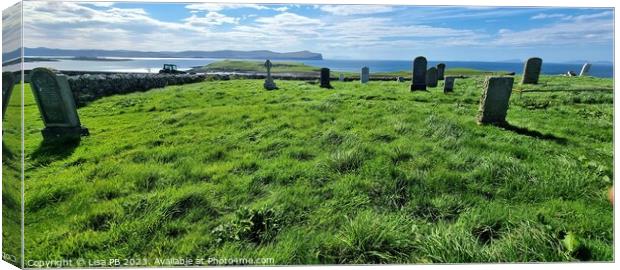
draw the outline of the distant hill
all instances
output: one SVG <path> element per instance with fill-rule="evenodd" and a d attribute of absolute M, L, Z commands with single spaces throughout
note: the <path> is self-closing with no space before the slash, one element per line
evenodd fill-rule
<path fill-rule="evenodd" d="M 322 55 L 319 53 L 314 53 L 309 51 L 287 52 L 282 53 L 265 50 L 245 51 L 228 50 L 210 51 L 147 51 L 115 50 L 77 50 L 55 49 L 41 47 L 37 48 L 25 48 L 25 56 L 62 56 L 85 57 L 143 57 L 166 58 L 215 58 L 238 59 L 278 59 L 301 60 L 322 60 Z"/>

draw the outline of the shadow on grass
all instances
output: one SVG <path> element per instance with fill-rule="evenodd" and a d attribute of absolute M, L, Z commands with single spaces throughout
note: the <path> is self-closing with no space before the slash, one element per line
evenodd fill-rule
<path fill-rule="evenodd" d="M 559 144 L 564 145 L 568 142 L 566 138 L 558 137 L 552 134 L 544 134 L 538 131 L 529 129 L 524 127 L 519 127 L 511 124 L 507 122 L 503 123 L 499 123 L 494 125 L 506 130 L 511 131 L 520 135 L 523 135 L 538 139 L 552 141 Z"/>
<path fill-rule="evenodd" d="M 80 140 L 44 140 L 34 152 L 30 156 L 32 161 L 36 164 L 42 165 L 51 163 L 52 161 L 62 159 L 67 157 L 71 155 L 80 144 Z"/>
<path fill-rule="evenodd" d="M 15 155 L 14 154 L 11 149 L 7 147 L 3 140 L 2 145 L 2 150 L 3 158 L 5 158 L 9 160 L 14 158 Z"/>

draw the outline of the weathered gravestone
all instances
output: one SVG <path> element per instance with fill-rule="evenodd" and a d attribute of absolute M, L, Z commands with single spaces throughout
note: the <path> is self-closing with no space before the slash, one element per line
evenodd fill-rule
<path fill-rule="evenodd" d="M 444 82 L 444 93 L 453 92 L 454 85 L 455 79 L 455 77 L 451 76 L 446 76 Z"/>
<path fill-rule="evenodd" d="M 322 88 L 326 88 L 331 89 L 332 87 L 330 83 L 330 69 L 328 68 L 321 68 L 320 73 L 320 87 Z"/>
<path fill-rule="evenodd" d="M 360 77 L 360 82 L 363 84 L 368 83 L 369 79 L 369 68 L 367 67 L 362 67 Z"/>
<path fill-rule="evenodd" d="M 528 59 L 525 64 L 524 69 L 522 81 L 521 83 L 524 84 L 537 84 L 539 79 L 540 74 L 542 65 L 542 59 L 537 57 L 533 57 Z"/>
<path fill-rule="evenodd" d="M 581 71 L 580 72 L 579 76 L 588 76 L 591 66 L 591 64 L 589 63 L 585 63 L 582 67 Z"/>
<path fill-rule="evenodd" d="M 410 91 L 422 90 L 426 90 L 426 80 L 427 62 L 426 58 L 422 56 L 418 56 L 420 57 L 415 58 L 413 62 L 412 81 L 410 87 Z"/>
<path fill-rule="evenodd" d="M 267 76 L 264 83 L 264 88 L 267 90 L 274 90 L 278 88 L 273 80 L 271 73 L 272 64 L 270 60 L 266 60 L 264 64 L 267 70 Z"/>
<path fill-rule="evenodd" d="M 4 119 L 5 114 L 8 107 L 9 102 L 12 91 L 16 81 L 15 77 L 12 72 L 3 72 L 2 75 L 2 119 Z"/>
<path fill-rule="evenodd" d="M 513 77 L 487 77 L 480 102 L 479 112 L 477 120 L 479 124 L 506 124 L 506 117 L 513 85 L 514 79 Z"/>
<path fill-rule="evenodd" d="M 345 74 L 341 73 L 339 75 L 339 80 L 340 82 L 344 82 L 344 75 Z"/>
<path fill-rule="evenodd" d="M 444 80 L 444 74 L 446 65 L 444 63 L 440 63 L 436 65 L 437 71 L 437 76 L 438 80 Z"/>
<path fill-rule="evenodd" d="M 67 76 L 62 74 L 57 74 L 56 72 L 46 68 L 35 68 L 30 74 L 30 80 L 34 96 L 43 120 L 45 127 L 41 132 L 45 140 L 79 140 L 81 136 L 88 135 L 88 128 L 82 127 L 77 113 L 75 101 L 67 80 Z"/>
<path fill-rule="evenodd" d="M 438 82 L 437 79 L 437 69 L 434 67 L 432 67 L 428 69 L 426 73 L 426 85 L 429 87 L 437 87 Z"/>

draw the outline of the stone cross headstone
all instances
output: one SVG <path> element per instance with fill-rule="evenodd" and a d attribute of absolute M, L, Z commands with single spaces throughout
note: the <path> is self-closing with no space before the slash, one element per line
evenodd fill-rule
<path fill-rule="evenodd" d="M 426 90 L 426 80 L 427 62 L 426 58 L 422 56 L 418 56 L 420 57 L 415 58 L 413 62 L 412 81 L 410 87 L 410 91 L 422 90 Z"/>
<path fill-rule="evenodd" d="M 8 107 L 9 101 L 16 81 L 15 77 L 12 72 L 3 72 L 2 75 L 2 119 L 4 119 L 5 114 Z"/>
<path fill-rule="evenodd" d="M 446 76 L 444 82 L 444 93 L 453 92 L 454 84 L 456 78 L 452 76 Z"/>
<path fill-rule="evenodd" d="M 264 83 L 264 88 L 267 90 L 274 90 L 278 88 L 273 80 L 271 73 L 272 64 L 270 60 L 266 60 L 264 64 L 267 70 L 267 76 Z"/>
<path fill-rule="evenodd" d="M 344 82 L 344 75 L 345 74 L 341 73 L 339 75 L 339 80 L 340 82 Z"/>
<path fill-rule="evenodd" d="M 88 135 L 88 129 L 82 127 L 80 122 L 72 92 L 69 86 L 66 75 L 56 73 L 56 72 L 46 68 L 34 68 L 30 74 L 30 81 L 34 96 L 43 120 L 45 127 L 41 132 L 45 140 L 56 140 L 75 139 L 79 140 L 81 136 Z"/>
<path fill-rule="evenodd" d="M 362 67 L 360 77 L 360 82 L 363 84 L 368 83 L 369 79 L 369 68 L 367 67 Z"/>
<path fill-rule="evenodd" d="M 426 79 L 426 85 L 429 87 L 437 87 L 438 82 L 437 79 L 437 69 L 434 67 L 432 67 L 427 70 Z"/>
<path fill-rule="evenodd" d="M 331 89 L 332 87 L 330 83 L 330 69 L 328 68 L 321 68 L 320 73 L 320 87 L 323 88 L 327 88 Z"/>
<path fill-rule="evenodd" d="M 479 112 L 477 120 L 479 124 L 506 124 L 506 117 L 513 85 L 514 79 L 513 77 L 487 77 L 480 102 Z"/>
<path fill-rule="evenodd" d="M 588 76 L 591 66 L 591 64 L 589 63 L 585 63 L 582 67 L 581 72 L 580 70 L 579 76 Z"/>
<path fill-rule="evenodd" d="M 542 59 L 537 57 L 533 57 L 528 59 L 525 64 L 524 69 L 522 81 L 521 83 L 524 84 L 537 84 L 539 79 L 540 74 L 542 65 Z"/>
<path fill-rule="evenodd" d="M 440 63 L 436 65 L 437 69 L 437 79 L 440 80 L 444 80 L 444 74 L 446 65 L 444 63 Z"/>

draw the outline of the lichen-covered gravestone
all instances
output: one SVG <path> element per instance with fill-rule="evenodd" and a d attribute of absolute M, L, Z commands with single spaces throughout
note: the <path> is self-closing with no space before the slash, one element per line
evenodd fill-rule
<path fill-rule="evenodd" d="M 369 68 L 367 67 L 362 67 L 360 77 L 360 82 L 363 84 L 368 83 L 369 79 Z"/>
<path fill-rule="evenodd" d="M 320 87 L 323 88 L 327 88 L 331 89 L 332 87 L 330 83 L 330 69 L 328 68 L 321 68 L 320 73 Z"/>
<path fill-rule="evenodd" d="M 437 76 L 438 80 L 444 80 L 444 74 L 446 65 L 444 63 L 440 63 L 436 65 L 437 71 Z"/>
<path fill-rule="evenodd" d="M 56 72 L 46 68 L 35 68 L 31 73 L 30 80 L 34 96 L 43 120 L 45 127 L 41 132 L 45 140 L 79 140 L 81 136 L 88 135 L 88 129 L 81 126 L 74 99 L 68 83 L 66 75 L 58 74 Z"/>
<path fill-rule="evenodd" d="M 591 64 L 589 63 L 585 63 L 582 67 L 581 71 L 580 72 L 579 76 L 588 76 L 591 66 Z"/>
<path fill-rule="evenodd" d="M 479 124 L 497 124 L 499 125 L 506 124 L 506 117 L 513 85 L 514 79 L 513 77 L 487 77 L 480 102 L 480 106 L 477 120 Z"/>
<path fill-rule="evenodd" d="M 429 87 L 437 87 L 438 82 L 437 78 L 437 69 L 434 67 L 432 67 L 428 69 L 426 73 L 426 85 Z"/>
<path fill-rule="evenodd" d="M 410 91 L 422 90 L 426 90 L 426 80 L 427 62 L 426 58 L 422 56 L 418 56 L 420 57 L 415 58 L 413 62 L 412 81 L 410 87 Z"/>
<path fill-rule="evenodd" d="M 264 88 L 267 90 L 274 90 L 278 88 L 273 80 L 271 73 L 272 64 L 270 60 L 266 60 L 266 61 L 264 64 L 267 70 L 267 76 L 264 83 Z"/>
<path fill-rule="evenodd" d="M 453 92 L 454 85 L 455 79 L 455 77 L 451 76 L 446 76 L 444 82 L 444 93 Z"/>
<path fill-rule="evenodd" d="M 3 120 L 7 109 L 12 91 L 16 81 L 15 77 L 12 72 L 3 72 L 2 75 L 2 118 Z"/>
<path fill-rule="evenodd" d="M 542 59 L 537 57 L 533 57 L 528 59 L 525 64 L 524 69 L 522 81 L 521 83 L 524 84 L 537 84 L 539 79 L 540 74 L 542 65 Z"/>

